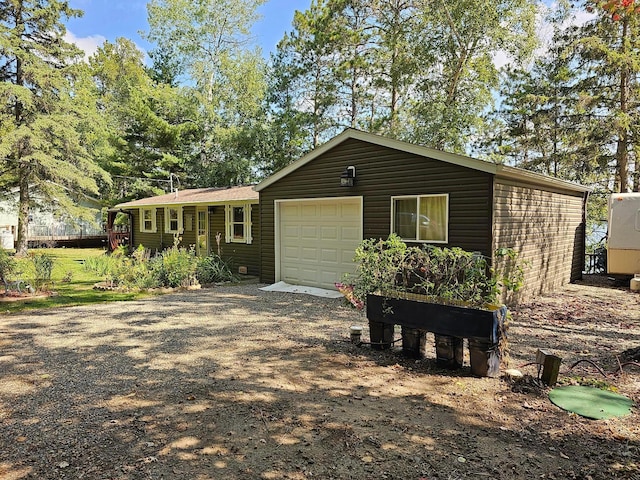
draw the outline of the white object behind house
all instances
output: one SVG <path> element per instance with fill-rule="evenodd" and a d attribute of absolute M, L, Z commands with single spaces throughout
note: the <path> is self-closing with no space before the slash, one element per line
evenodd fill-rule
<path fill-rule="evenodd" d="M 609 202 L 609 209 L 607 261 L 607 273 L 612 274 L 631 275 L 640 273 L 640 193 L 621 193 L 611 195 Z"/>
<path fill-rule="evenodd" d="M 0 232 L 0 246 L 4 249 L 13 249 L 14 247 L 14 239 L 13 234 L 9 231 L 5 230 Z"/>

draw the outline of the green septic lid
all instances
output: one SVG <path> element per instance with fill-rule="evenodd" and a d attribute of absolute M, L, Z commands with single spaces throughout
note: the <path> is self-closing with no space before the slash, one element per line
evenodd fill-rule
<path fill-rule="evenodd" d="M 630 414 L 633 401 L 625 396 L 610 391 L 602 390 L 597 388 L 584 386 L 561 386 L 553 389 L 549 394 L 549 398 L 554 404 L 563 409 L 591 419 L 605 419 L 624 416 Z"/>

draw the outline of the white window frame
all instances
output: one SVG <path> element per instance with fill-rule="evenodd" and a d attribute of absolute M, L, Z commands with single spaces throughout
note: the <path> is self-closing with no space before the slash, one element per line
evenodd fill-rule
<path fill-rule="evenodd" d="M 252 229 L 251 216 L 252 204 L 248 203 L 237 203 L 233 204 L 229 204 L 225 205 L 225 243 L 240 243 L 251 244 L 253 239 L 251 229 Z M 244 234 L 242 238 L 234 238 L 234 225 L 241 222 L 234 222 L 233 218 L 234 208 L 243 208 L 243 232 Z"/>
<path fill-rule="evenodd" d="M 182 206 L 169 206 L 164 208 L 164 215 L 165 233 L 174 234 L 183 234 L 183 211 Z M 177 230 L 171 228 L 171 223 L 170 214 L 171 210 L 175 210 L 177 213 Z"/>
<path fill-rule="evenodd" d="M 443 197 L 445 198 L 445 216 L 446 220 L 445 233 L 445 240 L 423 240 L 419 239 L 419 222 L 416 222 L 416 239 L 402 239 L 403 241 L 415 243 L 436 244 L 448 244 L 449 216 L 449 194 L 426 194 L 422 195 L 415 195 L 393 196 L 391 198 L 391 233 L 396 233 L 395 218 L 396 218 L 395 211 L 396 200 L 416 199 L 416 212 L 420 215 L 420 199 L 424 198 Z"/>
<path fill-rule="evenodd" d="M 140 233 L 157 233 L 157 223 L 156 219 L 157 217 L 156 208 L 152 207 L 140 207 L 139 211 L 140 219 Z M 151 223 L 150 228 L 146 228 L 145 212 L 150 212 L 151 217 L 150 219 Z"/>

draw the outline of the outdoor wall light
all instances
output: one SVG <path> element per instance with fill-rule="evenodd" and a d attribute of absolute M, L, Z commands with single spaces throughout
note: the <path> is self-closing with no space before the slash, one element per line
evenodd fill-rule
<path fill-rule="evenodd" d="M 350 187 L 354 186 L 356 174 L 355 166 L 348 166 L 345 170 L 340 177 L 340 185 L 346 187 Z"/>

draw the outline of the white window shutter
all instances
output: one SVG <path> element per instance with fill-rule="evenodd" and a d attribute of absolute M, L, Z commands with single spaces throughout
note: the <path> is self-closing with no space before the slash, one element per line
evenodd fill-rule
<path fill-rule="evenodd" d="M 244 220 L 245 240 L 247 244 L 252 244 L 251 216 L 251 204 L 246 204 L 244 207 Z"/>
<path fill-rule="evenodd" d="M 225 205 L 225 243 L 230 243 L 232 238 L 232 209 L 231 205 Z"/>

